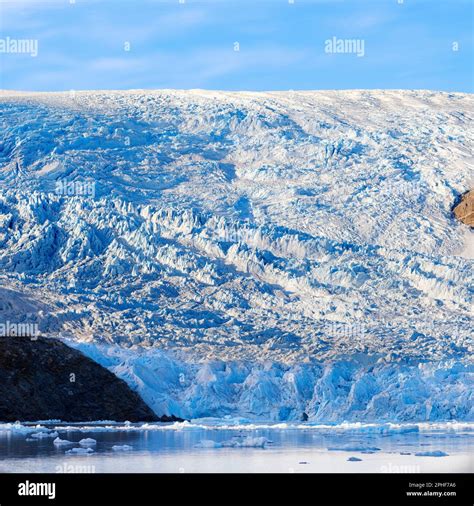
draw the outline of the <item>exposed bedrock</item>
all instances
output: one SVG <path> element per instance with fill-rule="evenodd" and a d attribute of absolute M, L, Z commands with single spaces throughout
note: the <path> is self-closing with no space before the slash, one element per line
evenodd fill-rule
<path fill-rule="evenodd" d="M 55 339 L 40 337 L 35 340 L 25 337 L 0 337 L 0 420 L 8 422 L 17 420 L 28 421 L 55 419 L 72 422 L 101 420 L 132 421 L 169 421 L 170 417 L 160 419 L 128 385 L 109 371 L 80 352 Z"/>
<path fill-rule="evenodd" d="M 473 228 L 474 228 L 474 189 L 463 194 L 455 205 L 453 210 L 455 217 L 463 223 Z"/>

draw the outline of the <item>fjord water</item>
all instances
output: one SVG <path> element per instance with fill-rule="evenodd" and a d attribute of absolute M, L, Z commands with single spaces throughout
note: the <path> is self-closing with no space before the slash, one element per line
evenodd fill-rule
<path fill-rule="evenodd" d="M 44 424 L 42 428 L 34 427 L 18 430 L 0 430 L 0 472 L 94 473 L 135 472 L 193 473 L 206 472 L 277 472 L 282 473 L 305 472 L 368 472 L 383 473 L 474 472 L 474 427 L 470 424 L 443 424 L 394 426 L 388 431 L 383 425 L 361 426 L 353 423 L 352 427 L 273 424 L 237 424 L 233 425 L 196 423 L 190 424 L 97 424 L 83 425 Z M 78 442 L 86 437 L 97 441 L 90 454 L 76 455 L 66 453 L 72 448 L 79 447 Z M 58 446 L 53 443 L 53 436 L 36 439 L 30 435 L 43 431 L 57 431 L 60 439 L 72 441 L 70 446 Z M 243 441 L 257 441 L 255 447 L 239 447 Z M 229 441 L 236 442 L 234 447 L 225 446 Z M 258 446 L 263 437 L 266 444 Z"/>

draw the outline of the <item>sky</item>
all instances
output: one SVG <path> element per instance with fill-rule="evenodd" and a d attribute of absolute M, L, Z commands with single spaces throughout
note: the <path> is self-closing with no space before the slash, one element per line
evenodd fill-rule
<path fill-rule="evenodd" d="M 0 0 L 0 89 L 48 91 L 99 89 L 188 89 L 255 90 L 379 89 L 422 89 L 474 92 L 474 0 Z"/>

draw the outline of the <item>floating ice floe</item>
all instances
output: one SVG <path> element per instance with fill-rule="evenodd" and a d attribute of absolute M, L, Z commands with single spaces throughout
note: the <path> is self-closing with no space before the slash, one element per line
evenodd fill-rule
<path fill-rule="evenodd" d="M 437 450 L 433 451 L 419 452 L 415 453 L 415 456 L 424 457 L 443 457 L 448 456 L 448 454 L 444 452 L 439 450 Z"/>
<path fill-rule="evenodd" d="M 41 431 L 43 432 L 34 433 L 30 435 L 30 438 L 33 439 L 42 439 L 53 438 L 57 438 L 59 434 L 55 431 L 50 432 L 46 431 Z"/>
<path fill-rule="evenodd" d="M 78 444 L 84 447 L 94 446 L 98 443 L 97 442 L 95 439 L 89 438 L 84 438 L 86 439 L 81 439 Z"/>
<path fill-rule="evenodd" d="M 133 449 L 133 447 L 129 445 L 114 445 L 113 447 L 112 445 L 112 450 L 115 451 L 129 451 Z"/>
<path fill-rule="evenodd" d="M 230 424 L 228 419 L 213 419 L 204 420 L 200 419 L 190 421 L 167 423 L 149 423 L 135 424 L 130 426 L 115 422 L 107 422 L 111 425 L 102 425 L 103 422 L 95 422 L 85 425 L 59 425 L 52 429 L 58 431 L 78 431 L 82 433 L 92 432 L 151 431 L 190 431 L 211 429 L 216 430 L 229 430 L 237 432 L 244 430 L 302 430 L 328 434 L 341 433 L 368 434 L 393 436 L 410 433 L 437 434 L 445 432 L 462 434 L 474 432 L 474 422 L 455 423 L 451 422 L 424 423 L 384 423 L 378 424 L 374 423 L 346 422 L 335 424 L 307 423 L 298 423 L 290 422 L 274 423 L 266 421 L 242 422 L 242 420 L 232 420 Z M 44 427 L 37 426 L 31 429 L 24 427 L 17 432 L 28 434 L 31 431 L 45 430 Z M 3 430 L 16 432 L 8 423 L 9 427 L 3 427 Z"/>
<path fill-rule="evenodd" d="M 224 442 L 223 446 L 238 448 L 263 448 L 271 442 L 265 437 L 246 437 L 241 440 L 234 438 L 232 440 Z"/>
<path fill-rule="evenodd" d="M 342 446 L 332 447 L 328 447 L 327 450 L 330 451 L 338 451 L 359 452 L 373 452 L 380 451 L 380 448 L 376 447 L 359 446 L 349 445 L 344 445 Z"/>
<path fill-rule="evenodd" d="M 19 422 L 13 423 L 0 423 L 0 432 L 10 432 L 20 434 L 28 434 L 33 433 L 37 431 L 45 432 L 49 429 L 40 424 L 32 425 L 25 425 Z"/>
<path fill-rule="evenodd" d="M 85 448 L 79 447 L 81 448 L 73 448 L 71 449 L 66 451 L 65 454 L 70 455 L 88 455 L 94 452 L 95 451 L 91 448 Z"/>
<path fill-rule="evenodd" d="M 212 440 L 202 440 L 196 444 L 195 447 L 196 448 L 222 448 L 223 444 Z"/>
<path fill-rule="evenodd" d="M 264 448 L 268 444 L 272 442 L 264 437 L 244 437 L 243 439 L 235 438 L 225 441 L 221 442 L 217 442 L 213 440 L 202 440 L 194 446 L 200 448 Z"/>
<path fill-rule="evenodd" d="M 59 438 L 60 437 L 56 437 L 56 439 L 54 439 L 53 444 L 59 446 L 63 446 L 74 445 L 75 443 L 68 440 L 64 440 Z"/>

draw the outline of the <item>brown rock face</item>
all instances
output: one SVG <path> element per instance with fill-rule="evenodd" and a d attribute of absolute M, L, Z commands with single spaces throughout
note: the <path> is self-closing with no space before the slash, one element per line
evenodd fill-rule
<path fill-rule="evenodd" d="M 460 200 L 453 209 L 454 214 L 456 218 L 465 224 L 469 226 L 474 228 L 474 190 L 470 190 L 461 196 Z"/>

